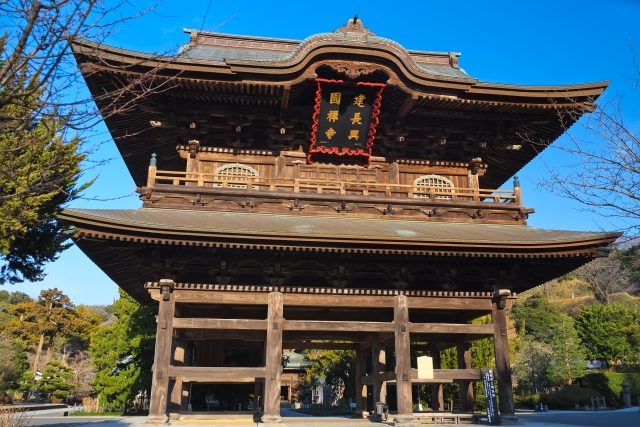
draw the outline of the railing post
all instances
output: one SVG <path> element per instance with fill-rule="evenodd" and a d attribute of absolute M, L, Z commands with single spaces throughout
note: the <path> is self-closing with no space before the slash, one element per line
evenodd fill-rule
<path fill-rule="evenodd" d="M 513 186 L 514 184 L 514 193 L 516 206 L 522 206 L 522 198 L 520 185 L 519 181 L 518 176 L 515 176 Z"/>
<path fill-rule="evenodd" d="M 151 158 L 148 173 L 147 183 L 147 187 L 149 188 L 154 186 L 155 182 L 157 167 L 157 162 L 156 155 L 154 152 L 151 156 Z"/>

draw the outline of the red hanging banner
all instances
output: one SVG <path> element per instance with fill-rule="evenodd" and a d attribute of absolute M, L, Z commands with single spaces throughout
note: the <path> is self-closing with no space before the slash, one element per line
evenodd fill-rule
<path fill-rule="evenodd" d="M 358 158 L 364 166 L 369 166 L 371 153 L 381 106 L 382 94 L 385 84 L 360 82 L 354 83 L 346 83 L 341 80 L 316 79 L 318 86 L 313 118 L 311 142 L 307 158 L 309 163 L 316 161 L 318 157 L 323 155 L 354 156 L 354 161 Z"/>

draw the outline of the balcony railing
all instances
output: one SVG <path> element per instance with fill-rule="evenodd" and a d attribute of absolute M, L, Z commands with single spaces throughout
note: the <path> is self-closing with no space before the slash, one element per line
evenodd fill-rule
<path fill-rule="evenodd" d="M 159 184 L 179 186 L 191 186 L 236 189 L 245 189 L 251 192 L 264 191 L 298 193 L 333 194 L 352 195 L 370 197 L 385 197 L 450 201 L 482 202 L 499 203 L 511 203 L 517 206 L 521 206 L 520 189 L 502 190 L 431 186 L 423 186 L 362 182 L 335 181 L 300 178 L 276 178 L 266 177 L 221 175 L 202 173 L 171 171 L 160 171 L 150 166 L 148 181 L 148 188 Z"/>

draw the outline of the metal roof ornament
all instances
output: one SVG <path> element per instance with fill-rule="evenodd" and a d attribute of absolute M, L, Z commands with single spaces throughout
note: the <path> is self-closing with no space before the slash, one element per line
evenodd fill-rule
<path fill-rule="evenodd" d="M 358 14 L 355 14 L 354 18 L 349 20 L 346 24 L 341 26 L 339 30 L 334 30 L 334 33 L 343 33 L 345 34 L 350 33 L 361 34 L 367 36 L 375 36 L 376 34 L 368 29 L 368 27 L 364 27 L 362 21 L 358 19 Z"/>
<path fill-rule="evenodd" d="M 157 157 L 156 153 L 154 153 L 151 155 L 150 166 L 157 166 L 157 162 L 156 155 Z"/>
<path fill-rule="evenodd" d="M 514 188 L 520 188 L 520 184 L 518 176 L 516 176 L 518 175 L 514 176 L 513 185 Z"/>

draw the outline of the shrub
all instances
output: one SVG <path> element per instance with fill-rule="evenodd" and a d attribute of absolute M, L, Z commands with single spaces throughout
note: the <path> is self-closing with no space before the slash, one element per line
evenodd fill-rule
<path fill-rule="evenodd" d="M 604 396 L 608 406 L 622 406 L 624 402 L 621 394 L 622 390 L 622 381 L 627 380 L 630 385 L 631 401 L 635 402 L 640 394 L 640 373 L 597 373 L 593 374 L 589 374 L 584 377 L 583 384 L 596 390 Z"/>
<path fill-rule="evenodd" d="M 531 409 L 535 409 L 539 407 L 540 401 L 546 398 L 547 394 L 530 394 L 519 397 L 515 397 L 515 403 L 517 407 Z"/>
<path fill-rule="evenodd" d="M 592 397 L 602 397 L 601 393 L 592 388 L 584 388 L 577 385 L 573 384 L 547 395 L 542 400 L 550 409 L 574 409 L 576 404 L 581 406 L 590 405 Z"/>

